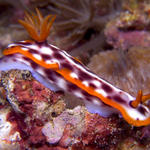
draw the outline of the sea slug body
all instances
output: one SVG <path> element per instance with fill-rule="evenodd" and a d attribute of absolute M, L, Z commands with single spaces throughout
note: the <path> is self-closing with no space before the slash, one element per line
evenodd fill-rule
<path fill-rule="evenodd" d="M 64 51 L 52 45 L 47 43 L 46 39 L 49 34 L 50 28 L 56 16 L 50 15 L 44 18 L 41 14 L 37 8 L 37 15 L 35 18 L 35 15 L 31 16 L 27 13 L 26 14 L 25 21 L 20 20 L 19 22 L 24 26 L 29 33 L 33 41 L 22 41 L 9 45 L 3 52 L 4 56 L 0 60 L 0 70 L 3 71 L 12 69 L 16 69 L 29 70 L 33 75 L 36 79 L 44 85 L 52 90 L 61 90 L 72 93 L 74 95 L 84 100 L 86 107 L 87 105 L 88 110 L 94 113 L 98 113 L 103 116 L 107 116 L 113 113 L 121 113 L 125 120 L 130 124 L 136 126 L 144 126 L 150 124 L 150 108 L 146 104 L 150 97 L 150 95 L 143 96 L 140 90 L 136 98 L 125 92 L 115 87 L 109 83 L 102 79 L 92 72 L 81 63 L 77 60 L 68 54 Z"/>

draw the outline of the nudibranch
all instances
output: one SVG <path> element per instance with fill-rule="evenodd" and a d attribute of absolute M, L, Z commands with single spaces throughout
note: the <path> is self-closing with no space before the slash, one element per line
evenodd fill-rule
<path fill-rule="evenodd" d="M 25 20 L 18 20 L 24 27 L 28 32 L 32 40 L 21 41 L 9 45 L 3 52 L 4 56 L 0 60 L 0 70 L 3 71 L 13 69 L 29 70 L 36 79 L 44 85 L 52 90 L 62 90 L 70 93 L 82 99 L 90 112 L 94 113 L 98 113 L 103 116 L 107 116 L 113 113 L 117 113 L 121 114 L 126 121 L 130 124 L 136 126 L 145 126 L 150 124 L 150 109 L 148 106 L 150 95 L 142 95 L 141 89 L 138 93 L 136 98 L 127 93 L 115 87 L 109 83 L 102 79 L 92 72 L 79 61 L 75 58 L 71 56 L 63 50 L 60 49 L 52 45 L 47 43 L 47 38 L 49 34 L 51 26 L 55 19 L 56 15 L 49 15 L 44 18 L 41 14 L 38 9 L 36 9 L 37 15 L 33 14 L 29 15 L 30 14 L 26 13 Z"/>

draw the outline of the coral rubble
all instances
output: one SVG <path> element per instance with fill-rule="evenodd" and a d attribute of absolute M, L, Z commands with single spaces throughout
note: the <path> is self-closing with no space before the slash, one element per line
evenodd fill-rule
<path fill-rule="evenodd" d="M 130 4 L 126 5 L 124 5 L 128 8 L 127 10 L 120 13 L 116 18 L 111 20 L 106 26 L 105 30 L 105 34 L 107 39 L 107 42 L 117 49 L 127 50 L 128 48 L 135 47 L 149 47 L 150 45 L 150 34 L 149 30 L 150 20 L 150 16 L 149 12 L 150 4 L 148 3 L 139 3 L 141 2 L 134 4 L 137 6 L 134 8 L 132 8 Z"/>
<path fill-rule="evenodd" d="M 38 150 L 43 149 L 66 149 L 71 148 L 75 149 L 86 146 L 88 148 L 93 147 L 97 147 L 100 149 L 104 147 L 108 149 L 113 147 L 122 139 L 121 134 L 126 132 L 124 131 L 131 128 L 128 125 L 123 123 L 121 118 L 120 120 L 117 116 L 107 118 L 103 118 L 96 114 L 91 114 L 87 111 L 85 107 L 78 106 L 73 109 L 66 109 L 65 104 L 62 100 L 64 100 L 63 93 L 59 92 L 53 92 L 46 88 L 42 85 L 33 79 L 29 71 L 23 71 L 14 70 L 7 72 L 1 72 L 1 85 L 5 88 L 6 92 L 3 96 L 4 99 L 7 95 L 8 102 L 6 101 L 5 107 L 1 107 L 1 120 L 0 124 L 1 128 L 1 133 L 0 140 L 3 141 L 2 146 L 9 149 L 10 145 L 13 143 L 15 150 L 16 146 L 19 149 L 28 149 L 33 148 Z M 122 128 L 122 123 L 127 127 Z M 9 128 L 6 131 L 5 128 Z"/>

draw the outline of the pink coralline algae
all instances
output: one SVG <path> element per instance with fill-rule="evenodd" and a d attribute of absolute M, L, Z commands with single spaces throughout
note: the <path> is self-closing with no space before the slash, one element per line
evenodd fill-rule
<path fill-rule="evenodd" d="M 42 131 L 42 126 L 49 120 L 51 120 L 53 115 L 57 115 L 61 113 L 64 109 L 65 105 L 62 100 L 62 93 L 55 93 L 49 90 L 42 85 L 36 81 L 32 79 L 29 72 L 23 71 L 19 74 L 16 70 L 8 73 L 2 73 L 2 83 L 5 88 L 7 92 L 7 97 L 12 107 L 13 108 L 8 110 L 6 114 L 6 121 L 9 122 L 10 126 L 10 136 L 14 134 L 15 133 L 19 134 L 20 139 L 18 140 L 14 140 L 15 144 L 18 141 L 20 145 L 20 149 L 24 149 L 28 147 L 30 145 L 36 145 L 44 143 L 45 145 L 46 140 L 45 136 L 42 134 L 41 129 Z M 27 77 L 28 79 L 25 78 Z"/>
<path fill-rule="evenodd" d="M 50 122 L 46 123 L 42 130 L 43 134 L 47 137 L 47 141 L 52 144 L 59 142 L 61 146 L 66 147 L 74 142 L 74 138 L 75 139 L 80 136 L 83 130 L 84 120 L 84 116 L 85 110 L 79 107 L 77 107 L 73 110 L 67 110 L 65 111 L 57 117 L 53 119 L 53 122 Z"/>
<path fill-rule="evenodd" d="M 129 11 L 123 12 L 117 17 L 113 20 L 110 21 L 107 25 L 105 30 L 105 34 L 107 39 L 107 42 L 113 46 L 115 48 L 126 50 L 130 48 L 131 47 L 149 47 L 150 45 L 150 37 L 149 26 L 150 22 L 149 15 L 148 11 L 144 8 L 147 6 L 143 6 L 143 8 L 137 9 L 132 12 Z"/>
<path fill-rule="evenodd" d="M 117 144 L 120 140 L 122 135 L 120 134 L 124 132 L 123 130 L 119 124 L 120 120 L 116 117 L 108 118 L 103 118 L 96 114 L 91 114 L 87 112 L 84 108 L 80 107 L 77 107 L 72 110 L 68 110 L 64 111 L 61 115 L 54 119 L 53 124 L 50 122 L 47 123 L 42 130 L 43 133 L 46 137 L 48 142 L 52 144 L 57 143 L 62 147 L 66 148 L 71 147 L 74 149 L 78 149 L 79 148 L 84 147 L 90 148 L 91 146 L 95 147 L 99 147 L 99 149 L 101 149 L 105 147 L 106 149 L 113 148 L 113 145 Z"/>
<path fill-rule="evenodd" d="M 63 100 L 63 93 L 59 92 L 53 92 L 46 88 L 38 82 L 33 79 L 31 75 L 28 71 L 21 71 L 13 70 L 15 71 L 3 72 L 1 73 L 2 85 L 6 90 L 7 99 L 9 100 L 9 103 L 5 100 L 8 104 L 5 106 L 10 108 L 6 112 L 6 119 L 3 124 L 10 123 L 9 136 L 13 135 L 14 139 L 9 139 L 13 142 L 9 143 L 7 136 L 1 136 L 0 141 L 5 138 L 2 143 L 3 147 L 7 148 L 13 143 L 13 145 L 22 150 L 29 149 L 46 150 L 66 150 L 70 148 L 75 149 L 89 149 L 93 148 L 103 149 L 104 147 L 107 149 L 113 148 L 122 139 L 121 134 L 126 135 L 125 131 L 131 128 L 123 120 L 118 118 L 117 116 L 113 116 L 108 118 L 104 118 L 96 114 L 90 114 L 84 106 L 78 106 L 73 109 L 66 109 Z M 4 108 L 2 107 L 0 110 L 3 112 Z M 5 127 L 4 124 L 2 129 Z"/>

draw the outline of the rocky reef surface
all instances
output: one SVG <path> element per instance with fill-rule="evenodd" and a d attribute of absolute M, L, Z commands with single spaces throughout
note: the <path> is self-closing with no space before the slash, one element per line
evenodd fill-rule
<path fill-rule="evenodd" d="M 117 116 L 113 116 L 106 118 L 101 117 L 97 114 L 90 114 L 84 106 L 78 106 L 73 109 L 67 109 L 63 100 L 64 98 L 64 94 L 60 92 L 53 92 L 46 88 L 35 80 L 33 79 L 31 74 L 27 71 L 22 71 L 15 70 L 7 72 L 1 72 L 1 86 L 0 93 L 1 91 L 0 112 L 0 149 L 9 149 L 10 147 L 13 149 L 33 149 L 42 150 L 46 149 L 51 150 L 56 149 L 60 150 L 64 149 L 86 149 L 84 148 L 92 149 L 95 147 L 102 150 L 105 146 L 106 149 L 114 148 L 114 144 L 115 145 L 127 136 L 126 131 L 131 128 L 128 124 L 124 123 L 123 119 L 118 118 Z M 5 99 L 7 94 L 7 100 Z"/>
<path fill-rule="evenodd" d="M 135 148 L 133 149 L 139 148 L 145 150 L 150 148 L 149 141 L 150 143 L 150 138 L 149 136 L 150 130 L 149 126 L 145 127 L 136 128 L 131 126 L 124 121 L 124 119 L 116 115 L 111 116 L 106 118 L 102 117 L 97 114 L 90 114 L 84 106 L 77 106 L 72 109 L 66 108 L 65 100 L 66 98 L 63 92 L 55 92 L 51 91 L 38 82 L 33 78 L 31 73 L 27 71 L 12 70 L 7 72 L 1 72 L 0 81 L 0 123 L 0 149 L 5 150 L 3 149 L 24 150 L 29 149 L 42 150 L 66 150 L 70 149 L 75 150 L 81 149 L 86 150 L 84 149 L 93 150 L 91 149 L 102 150 L 104 149 L 109 150 L 125 149 L 132 146 Z M 92 64 L 88 65 L 92 67 Z"/>

